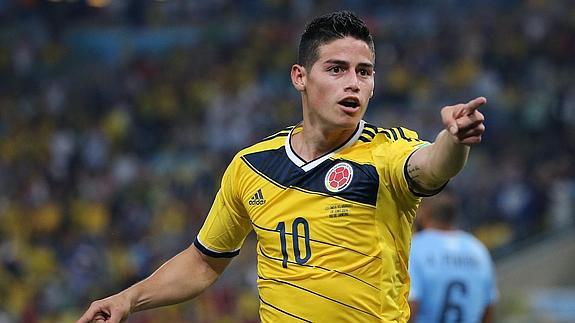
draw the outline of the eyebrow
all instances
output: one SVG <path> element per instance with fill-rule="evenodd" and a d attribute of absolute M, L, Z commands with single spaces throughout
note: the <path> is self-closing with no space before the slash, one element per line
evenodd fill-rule
<path fill-rule="evenodd" d="M 332 59 L 325 61 L 324 64 L 333 64 L 347 66 L 351 65 L 349 63 L 349 62 L 341 60 L 335 59 Z M 370 63 L 359 63 L 357 67 L 368 68 L 374 69 L 374 64 Z"/>

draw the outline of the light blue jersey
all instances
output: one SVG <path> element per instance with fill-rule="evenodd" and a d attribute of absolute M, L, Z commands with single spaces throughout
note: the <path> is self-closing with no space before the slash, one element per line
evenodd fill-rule
<path fill-rule="evenodd" d="M 485 307 L 497 301 L 498 293 L 492 260 L 485 246 L 470 234 L 463 231 L 443 231 L 428 229 L 414 235 L 412 242 L 409 270 L 411 278 L 410 301 L 417 301 L 419 306 L 415 321 L 419 323 L 428 322 L 438 323 L 449 322 L 481 322 Z"/>

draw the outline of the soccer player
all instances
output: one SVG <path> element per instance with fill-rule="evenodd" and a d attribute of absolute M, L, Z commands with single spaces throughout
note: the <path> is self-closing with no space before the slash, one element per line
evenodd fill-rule
<path fill-rule="evenodd" d="M 411 289 L 409 298 L 412 314 L 410 322 L 424 323 L 429 322 L 492 322 L 493 306 L 497 299 L 498 295 L 492 260 L 485 246 L 471 234 L 456 229 L 455 224 L 457 212 L 457 203 L 455 195 L 446 191 L 432 198 L 425 200 L 418 212 L 417 224 L 424 229 L 414 235 L 412 242 L 409 271 L 411 279 Z"/>
<path fill-rule="evenodd" d="M 465 165 L 471 144 L 479 143 L 484 129 L 483 116 L 477 109 L 487 101 L 483 97 L 441 109 L 441 116 L 445 129 L 440 131 L 433 144 L 420 140 L 416 132 L 400 127 L 388 129 L 377 127 L 362 120 L 373 94 L 375 54 L 373 39 L 365 23 L 351 12 L 336 12 L 315 19 L 309 23 L 301 37 L 297 63 L 291 67 L 291 81 L 301 95 L 303 121 L 295 126 L 288 127 L 241 151 L 234 157 L 224 174 L 220 189 L 204 224 L 192 245 L 168 261 L 146 279 L 108 298 L 93 302 L 78 322 L 118 322 L 133 312 L 192 299 L 214 282 L 239 250 L 248 233 L 254 229 L 257 237 L 258 284 L 261 322 L 406 322 L 409 316 L 408 294 L 409 290 L 408 261 L 412 222 L 421 197 L 437 193 Z"/>

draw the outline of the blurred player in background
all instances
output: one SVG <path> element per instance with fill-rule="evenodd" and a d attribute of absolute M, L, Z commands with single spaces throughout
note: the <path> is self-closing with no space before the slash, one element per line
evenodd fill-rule
<path fill-rule="evenodd" d="M 407 266 L 412 223 L 421 197 L 435 194 L 465 166 L 471 144 L 479 143 L 484 130 L 483 116 L 477 109 L 487 101 L 482 96 L 467 103 L 444 107 L 440 112 L 445 129 L 437 135 L 433 144 L 420 140 L 415 132 L 404 128 L 383 129 L 369 124 L 362 120 L 373 92 L 375 55 L 373 38 L 364 22 L 350 12 L 337 12 L 317 18 L 308 25 L 301 38 L 297 63 L 291 67 L 291 81 L 302 98 L 303 122 L 285 129 L 238 153 L 228 167 L 210 212 L 193 245 L 168 261 L 147 279 L 113 296 L 93 303 L 78 322 L 120 322 L 132 312 L 185 301 L 198 295 L 216 280 L 239 250 L 249 231 L 255 231 L 258 242 L 258 285 L 260 300 L 260 317 L 263 322 L 303 321 L 308 322 L 406 322 L 409 316 L 407 297 L 409 290 Z"/>
<path fill-rule="evenodd" d="M 416 223 L 422 230 L 414 235 L 412 242 L 409 271 L 411 279 L 411 288 L 409 298 L 409 302 L 411 309 L 411 322 L 426 323 L 447 322 L 492 322 L 493 306 L 498 297 L 494 267 L 488 250 L 481 242 L 469 233 L 456 229 L 455 224 L 458 210 L 456 196 L 451 192 L 445 191 L 438 195 L 425 200 L 418 211 Z"/>

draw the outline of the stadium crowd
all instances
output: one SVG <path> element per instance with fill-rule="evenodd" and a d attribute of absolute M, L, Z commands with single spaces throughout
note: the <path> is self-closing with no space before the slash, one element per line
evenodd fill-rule
<path fill-rule="evenodd" d="M 571 1 L 514 0 L 369 1 L 227 0 L 209 1 L 0 1 L 0 322 L 71 322 L 94 299 L 116 292 L 147 276 L 167 259 L 192 242 L 212 202 L 223 170 L 237 150 L 300 120 L 299 96 L 290 84 L 289 69 L 296 59 L 296 43 L 307 17 L 339 8 L 349 8 L 368 20 L 376 41 L 376 92 L 365 119 L 383 127 L 404 126 L 417 131 L 427 141 L 440 127 L 439 108 L 481 95 L 489 98 L 485 110 L 487 131 L 481 144 L 473 149 L 467 169 L 449 184 L 463 196 L 463 227 L 476 234 L 494 253 L 531 237 L 573 224 L 575 201 L 575 3 Z M 250 239 L 217 284 L 191 303 L 134 315 L 129 322 L 257 322 L 257 307 L 254 239 Z"/>

